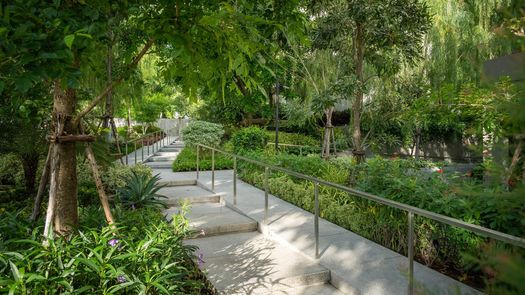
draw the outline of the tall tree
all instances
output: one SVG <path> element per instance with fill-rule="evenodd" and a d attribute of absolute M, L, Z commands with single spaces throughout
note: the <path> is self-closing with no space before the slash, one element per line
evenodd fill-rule
<path fill-rule="evenodd" d="M 357 161 L 364 161 L 364 152 L 361 129 L 361 116 L 363 105 L 363 98 L 366 91 L 366 85 L 371 77 L 391 74 L 397 70 L 403 61 L 410 61 L 420 56 L 422 39 L 430 24 L 430 17 L 426 5 L 418 0 L 376 0 L 366 1 L 350 0 L 344 1 L 335 0 L 331 1 L 313 1 L 310 7 L 312 12 L 318 20 L 317 34 L 313 45 L 320 48 L 329 48 L 347 57 L 349 71 L 354 75 L 354 100 L 352 108 L 352 126 L 353 152 Z"/>
<path fill-rule="evenodd" d="M 227 83 L 234 74 L 244 81 L 248 89 L 257 89 L 258 83 L 251 78 L 253 74 L 249 69 L 251 62 L 256 62 L 258 57 L 252 54 L 272 43 L 261 33 L 262 29 L 278 29 L 282 25 L 259 16 L 255 13 L 259 7 L 266 5 L 266 1 L 175 1 L 162 0 L 140 1 L 120 1 L 109 3 L 105 1 L 62 1 L 12 0 L 7 5 L 1 4 L 0 27 L 1 81 L 27 91 L 37 83 L 45 82 L 53 95 L 53 107 L 51 135 L 50 196 L 46 225 L 53 224 L 55 232 L 62 234 L 69 233 L 78 222 L 77 202 L 75 141 L 66 141 L 64 136 L 77 135 L 83 118 L 102 102 L 117 84 L 121 84 L 152 46 L 164 54 L 161 67 L 164 73 L 189 92 L 204 85 L 223 93 Z M 86 103 L 79 103 L 78 98 L 81 78 L 94 66 L 93 57 L 101 55 L 99 51 L 106 48 L 108 20 L 107 15 L 108 5 L 116 5 L 126 18 L 121 22 L 136 29 L 135 37 L 123 51 L 128 60 L 127 65 L 95 98 Z"/>

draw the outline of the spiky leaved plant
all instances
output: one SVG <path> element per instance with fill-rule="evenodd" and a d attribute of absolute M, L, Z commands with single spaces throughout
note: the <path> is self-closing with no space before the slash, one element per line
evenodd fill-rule
<path fill-rule="evenodd" d="M 156 193 L 164 186 L 158 184 L 160 178 L 159 174 L 155 175 L 152 177 L 142 174 L 138 174 L 133 171 L 132 174 L 125 178 L 127 184 L 123 187 L 117 190 L 117 196 L 123 206 L 134 209 L 142 207 L 162 207 L 167 208 L 167 205 L 160 199 L 168 197 Z"/>

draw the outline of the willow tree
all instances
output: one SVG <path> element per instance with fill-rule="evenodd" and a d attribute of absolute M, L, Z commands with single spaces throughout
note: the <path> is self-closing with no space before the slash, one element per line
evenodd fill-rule
<path fill-rule="evenodd" d="M 371 77 L 389 75 L 396 71 L 401 63 L 413 60 L 420 56 L 422 39 L 430 24 L 430 18 L 427 7 L 421 0 L 372 0 L 368 1 L 350 0 L 345 1 L 335 0 L 328 0 L 324 1 L 312 1 L 310 8 L 318 21 L 317 34 L 313 45 L 320 48 L 329 48 L 347 57 L 347 65 L 355 80 L 353 89 L 352 126 L 353 153 L 357 161 L 364 161 L 364 151 L 361 130 L 361 116 L 366 85 Z"/>

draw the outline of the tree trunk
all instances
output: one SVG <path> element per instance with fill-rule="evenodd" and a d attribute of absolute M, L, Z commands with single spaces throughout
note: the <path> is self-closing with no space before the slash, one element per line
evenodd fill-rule
<path fill-rule="evenodd" d="M 485 183 L 487 183 L 491 181 L 490 168 L 489 166 L 493 164 L 493 146 L 494 148 L 493 134 L 488 132 L 486 131 L 488 130 L 483 129 L 483 134 L 482 145 L 483 149 L 482 156 L 483 154 L 484 173 L 483 178 Z"/>
<path fill-rule="evenodd" d="M 322 157 L 327 159 L 330 155 L 330 150 L 332 130 L 333 126 L 332 125 L 332 121 L 333 107 L 330 108 L 326 110 L 325 109 L 326 120 L 324 133 L 323 138 L 323 148 Z"/>
<path fill-rule="evenodd" d="M 94 154 L 89 143 L 86 148 L 86 155 L 90 164 L 92 171 L 93 178 L 95 182 L 97 190 L 99 194 L 99 198 L 105 214 L 106 219 L 109 225 L 114 225 L 114 220 L 109 206 L 109 202 L 107 196 L 105 192 L 98 168 Z"/>
<path fill-rule="evenodd" d="M 354 59 L 356 79 L 357 83 L 355 100 L 352 108 L 353 126 L 353 155 L 357 162 L 360 163 L 364 161 L 365 155 L 362 145 L 361 125 L 361 116 L 363 100 L 363 90 L 364 84 L 363 74 L 364 52 L 364 31 L 363 24 L 357 23 L 355 36 L 354 39 Z"/>
<path fill-rule="evenodd" d="M 132 132 L 131 121 L 131 102 L 128 106 L 127 111 L 127 130 L 128 140 Z"/>
<path fill-rule="evenodd" d="M 421 128 L 417 127 L 416 130 L 415 150 L 415 159 L 419 159 L 420 157 L 420 153 L 421 135 Z"/>
<path fill-rule="evenodd" d="M 77 188 L 76 153 L 75 142 L 60 142 L 54 141 L 53 144 L 54 151 L 50 169 L 51 173 L 50 206 L 53 210 L 48 210 L 48 215 L 51 214 L 49 222 L 53 222 L 54 230 L 57 234 L 64 235 L 70 233 L 72 229 L 78 225 Z M 53 128 L 55 136 L 69 134 L 76 134 L 77 128 L 72 123 L 72 117 L 74 112 L 76 96 L 75 90 L 70 88 L 66 89 L 62 88 L 60 81 L 55 81 L 54 86 Z"/>
<path fill-rule="evenodd" d="M 21 159 L 24 172 L 25 188 L 27 194 L 32 195 L 34 192 L 37 172 L 39 159 L 39 153 L 31 153 L 29 154 L 21 155 Z"/>
<path fill-rule="evenodd" d="M 52 143 L 49 147 L 48 152 L 40 180 L 39 186 L 35 200 L 32 213 L 30 219 L 30 220 L 33 225 L 40 216 L 40 212 L 43 194 L 48 182 L 49 182 L 49 178 L 51 158 L 53 150 L 53 146 Z"/>
<path fill-rule="evenodd" d="M 107 60 L 106 65 L 108 85 L 112 84 L 112 73 L 113 55 L 112 44 L 113 40 L 112 36 L 112 32 L 110 29 L 108 33 L 109 42 L 107 52 Z M 112 99 L 112 95 L 113 89 L 107 92 L 105 104 L 105 113 L 103 127 L 106 128 L 110 128 L 111 120 L 113 116 Z"/>
<path fill-rule="evenodd" d="M 512 158 L 512 160 L 508 169 L 507 174 L 505 181 L 505 185 L 509 186 L 510 187 L 512 179 L 512 175 L 520 158 L 520 157 L 522 150 L 522 140 L 519 140 Z"/>

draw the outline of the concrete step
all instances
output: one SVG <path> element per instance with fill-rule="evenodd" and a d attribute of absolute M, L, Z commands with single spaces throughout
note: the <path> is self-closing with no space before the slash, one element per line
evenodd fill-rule
<path fill-rule="evenodd" d="M 173 162 L 176 158 L 176 156 L 153 156 L 149 158 L 148 157 L 148 162 Z"/>
<path fill-rule="evenodd" d="M 180 149 L 184 148 L 185 145 L 182 143 L 171 143 L 173 144 L 169 144 L 163 147 L 164 148 L 175 148 Z"/>
<path fill-rule="evenodd" d="M 257 232 L 248 232 L 222 235 L 188 240 L 184 243 L 199 247 L 198 254 L 202 254 L 202 267 L 206 273 L 207 277 L 217 290 L 223 294 L 289 294 L 284 292 L 289 291 L 299 287 L 305 289 L 305 286 L 325 284 L 330 280 L 330 272 L 314 261 L 296 252 L 285 246 L 269 240 Z"/>
<path fill-rule="evenodd" d="M 185 185 L 181 186 L 165 187 L 158 191 L 158 194 L 165 196 L 169 199 L 163 199 L 168 205 L 177 206 L 183 201 L 185 201 L 193 204 L 200 203 L 219 203 L 222 194 L 218 194 L 211 192 L 196 185 Z"/>
<path fill-rule="evenodd" d="M 195 232 L 194 238 L 231 233 L 256 231 L 258 227 L 257 222 L 250 218 L 231 209 L 220 203 L 204 203 L 192 205 L 189 211 L 186 215 L 189 221 L 190 226 Z M 180 213 L 180 207 L 172 207 L 163 211 L 169 221 L 172 219 L 172 215 Z"/>
<path fill-rule="evenodd" d="M 178 156 L 179 152 L 167 152 L 159 151 L 155 153 L 154 156 L 163 156 L 174 157 Z"/>
<path fill-rule="evenodd" d="M 278 290 L 265 293 L 261 293 L 261 295 L 319 295 L 345 295 L 343 293 L 331 285 L 329 284 L 320 284 L 318 285 L 312 285 L 296 287 L 291 288 L 287 288 L 283 290 Z M 244 293 L 236 293 L 240 295 Z"/>
<path fill-rule="evenodd" d="M 155 169 L 172 169 L 172 162 L 144 162 L 143 164 L 150 167 L 150 168 Z"/>
<path fill-rule="evenodd" d="M 180 152 L 181 148 L 177 148 L 162 147 L 162 148 L 158 150 L 161 152 Z"/>
<path fill-rule="evenodd" d="M 193 179 L 183 179 L 179 180 L 163 181 L 159 181 L 158 184 L 166 187 L 185 186 L 190 186 L 197 185 L 197 180 Z"/>

